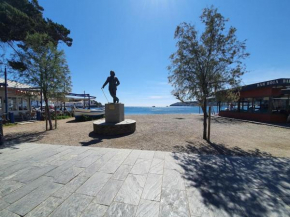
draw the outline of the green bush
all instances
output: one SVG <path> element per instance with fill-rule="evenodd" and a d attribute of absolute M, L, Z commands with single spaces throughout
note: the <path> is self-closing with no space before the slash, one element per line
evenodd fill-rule
<path fill-rule="evenodd" d="M 16 126 L 18 124 L 14 123 L 11 123 L 7 122 L 9 123 L 5 123 L 4 122 L 3 127 L 7 127 Z"/>
<path fill-rule="evenodd" d="M 58 115 L 57 118 L 57 120 L 66 119 L 71 118 L 71 116 L 65 115 Z M 55 115 L 52 115 L 51 118 L 53 120 L 55 120 Z"/>
<path fill-rule="evenodd" d="M 79 122 L 90 121 L 102 118 L 105 117 L 103 115 L 99 117 L 95 118 L 85 115 L 83 115 L 79 118 L 75 120 Z"/>
<path fill-rule="evenodd" d="M 65 115 L 63 116 L 57 116 L 57 119 L 66 119 L 71 118 L 71 116 Z"/>

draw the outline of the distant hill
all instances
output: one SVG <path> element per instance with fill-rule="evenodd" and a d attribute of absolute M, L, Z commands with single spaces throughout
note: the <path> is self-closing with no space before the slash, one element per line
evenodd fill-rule
<path fill-rule="evenodd" d="M 190 101 L 188 102 L 177 102 L 170 105 L 171 106 L 199 106 L 198 102 L 196 101 Z M 208 102 L 208 106 L 215 106 L 218 104 L 215 102 Z"/>
<path fill-rule="evenodd" d="M 172 106 L 198 106 L 198 102 L 196 101 L 191 101 L 187 102 L 177 102 L 173 104 L 169 105 Z"/>

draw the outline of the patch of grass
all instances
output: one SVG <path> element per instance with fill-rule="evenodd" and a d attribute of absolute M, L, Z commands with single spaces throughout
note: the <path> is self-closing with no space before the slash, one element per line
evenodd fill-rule
<path fill-rule="evenodd" d="M 57 118 L 57 120 L 65 119 L 72 118 L 71 116 L 67 115 L 58 115 Z M 55 120 L 55 116 L 53 114 L 51 117 L 52 120 Z"/>
<path fill-rule="evenodd" d="M 96 118 L 91 117 L 86 115 L 83 115 L 79 118 L 75 120 L 78 122 L 90 121 L 98 119 L 105 117 L 102 115 Z"/>
<path fill-rule="evenodd" d="M 6 123 L 2 125 L 4 126 L 2 127 L 10 127 L 18 125 L 15 123 Z"/>
<path fill-rule="evenodd" d="M 57 116 L 58 121 L 59 120 L 62 119 L 66 119 L 71 118 L 71 116 L 65 115 L 63 116 Z"/>

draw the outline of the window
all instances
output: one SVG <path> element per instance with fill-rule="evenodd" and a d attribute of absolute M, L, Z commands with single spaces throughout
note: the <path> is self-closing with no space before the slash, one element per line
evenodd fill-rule
<path fill-rule="evenodd" d="M 16 98 L 14 97 L 9 97 L 8 100 L 8 110 L 11 111 L 15 111 L 17 110 L 16 107 L 17 109 L 16 105 L 17 107 L 16 102 Z"/>
<path fill-rule="evenodd" d="M 260 113 L 261 109 L 261 103 L 262 99 L 260 98 L 255 98 L 253 102 L 253 112 L 258 113 Z"/>
<path fill-rule="evenodd" d="M 263 99 L 262 97 L 260 108 L 260 112 L 263 113 L 268 113 L 269 109 L 269 97 L 264 97 Z"/>
<path fill-rule="evenodd" d="M 23 102 L 22 98 L 18 98 L 18 108 L 19 110 L 23 110 L 23 105 L 22 107 Z"/>
<path fill-rule="evenodd" d="M 28 100 L 27 99 L 23 99 L 23 110 L 28 110 Z"/>
<path fill-rule="evenodd" d="M 253 109 L 252 104 L 252 98 L 243 98 L 245 99 L 241 99 L 240 106 L 240 111 L 243 112 L 252 112 Z"/>
<path fill-rule="evenodd" d="M 287 98 L 273 98 L 272 103 L 272 113 L 279 113 L 284 114 L 284 113 L 286 114 L 287 113 L 286 108 L 287 110 Z"/>

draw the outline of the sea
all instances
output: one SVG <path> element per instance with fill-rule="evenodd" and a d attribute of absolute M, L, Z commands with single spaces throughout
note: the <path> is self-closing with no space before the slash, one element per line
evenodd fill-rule
<path fill-rule="evenodd" d="M 128 115 L 135 115 L 154 114 L 203 114 L 202 110 L 200 107 L 196 106 L 180 106 L 160 107 L 137 107 L 125 106 L 125 114 Z M 217 106 L 212 106 L 212 111 L 216 114 L 218 110 Z"/>

